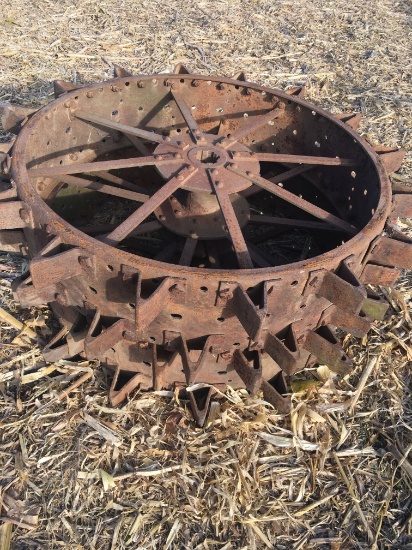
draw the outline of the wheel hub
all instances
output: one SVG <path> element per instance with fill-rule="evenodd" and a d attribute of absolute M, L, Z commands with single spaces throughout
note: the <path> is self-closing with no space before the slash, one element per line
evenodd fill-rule
<path fill-rule="evenodd" d="M 213 193 L 209 172 L 213 170 L 213 174 L 229 194 L 237 193 L 251 186 L 251 182 L 235 174 L 228 172 L 225 168 L 236 161 L 234 159 L 241 159 L 242 170 L 260 175 L 260 165 L 258 159 L 253 157 L 251 149 L 241 143 L 235 143 L 228 152 L 222 145 L 223 138 L 212 134 L 199 132 L 196 137 L 188 133 L 177 140 L 180 150 L 181 162 L 176 162 L 176 149 L 169 148 L 167 144 L 159 144 L 154 152 L 161 157 L 168 156 L 172 160 L 156 167 L 163 178 L 168 179 L 179 172 L 185 165 L 197 169 L 196 174 L 185 184 L 185 189 L 195 192 Z"/>
<path fill-rule="evenodd" d="M 174 233 L 189 238 L 206 240 L 223 239 L 227 239 L 228 233 L 228 229 L 216 196 L 205 192 L 184 192 L 179 194 L 180 200 L 177 196 L 173 196 L 167 201 L 162 204 L 154 213 L 159 221 L 165 228 Z M 239 194 L 235 193 L 230 196 L 231 203 L 241 228 L 247 224 L 250 217 L 250 209 L 247 200 Z"/>

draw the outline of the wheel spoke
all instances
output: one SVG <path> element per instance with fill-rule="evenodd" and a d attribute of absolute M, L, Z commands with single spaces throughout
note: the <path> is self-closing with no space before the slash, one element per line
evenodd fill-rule
<path fill-rule="evenodd" d="M 253 243 L 249 240 L 247 240 L 247 244 L 253 259 L 260 267 L 266 267 L 270 266 L 271 267 L 275 266 L 282 265 L 283 262 L 275 259 L 272 255 L 265 251 L 259 248 Z M 263 265 L 263 262 L 266 262 L 267 265 Z"/>
<path fill-rule="evenodd" d="M 249 221 L 251 223 L 266 224 L 287 226 L 294 227 L 300 227 L 306 229 L 312 229 L 326 231 L 324 230 L 337 231 L 341 231 L 341 229 L 323 222 L 319 222 L 307 220 L 293 219 L 278 217 L 259 215 L 255 215 L 251 214 Z"/>
<path fill-rule="evenodd" d="M 211 269 L 220 269 L 221 266 L 219 256 L 218 249 L 213 242 L 209 241 L 204 241 L 206 253 L 208 259 L 210 264 Z"/>
<path fill-rule="evenodd" d="M 267 261 L 263 255 L 261 255 L 261 251 L 256 247 L 247 242 L 248 249 L 253 262 L 259 267 L 264 268 L 273 266 L 272 262 Z"/>
<path fill-rule="evenodd" d="M 316 206 L 302 198 L 297 196 L 292 193 L 265 179 L 250 173 L 245 173 L 231 166 L 230 165 L 227 169 L 232 172 L 263 188 L 278 197 L 320 219 L 352 235 L 357 234 L 357 229 L 345 221 Z"/>
<path fill-rule="evenodd" d="M 287 226 L 273 226 L 266 231 L 262 233 L 251 235 L 250 234 L 247 240 L 256 245 L 259 244 L 264 243 L 270 239 L 276 238 L 290 230 Z"/>
<path fill-rule="evenodd" d="M 252 132 L 276 118 L 284 111 L 278 108 L 274 108 L 266 114 L 254 117 L 253 120 L 223 140 L 217 142 L 226 149 L 227 149 L 248 135 Z"/>
<path fill-rule="evenodd" d="M 221 121 L 220 119 L 219 125 L 217 131 L 215 135 L 220 136 L 226 136 L 228 132 L 228 128 L 227 125 L 226 120 L 222 119 Z"/>
<path fill-rule="evenodd" d="M 151 152 L 141 140 L 141 139 L 135 136 L 128 134 L 126 134 L 127 139 L 131 142 L 138 151 L 144 156 L 148 156 L 152 153 Z"/>
<path fill-rule="evenodd" d="M 322 157 L 302 155 L 262 153 L 250 153 L 244 154 L 233 151 L 231 155 L 235 154 L 236 158 L 236 162 L 240 161 L 249 160 L 251 155 L 260 162 L 266 162 L 300 164 L 316 165 L 335 166 L 358 166 L 359 162 L 355 159 L 335 157 Z"/>
<path fill-rule="evenodd" d="M 133 237 L 141 235 L 145 233 L 146 233 L 160 229 L 163 227 L 160 222 L 156 221 L 158 220 L 152 220 L 154 221 L 147 222 L 143 224 L 141 224 L 132 231 L 129 235 Z"/>
<path fill-rule="evenodd" d="M 93 174 L 101 179 L 102 179 L 132 191 L 139 192 L 145 194 L 148 190 L 140 186 L 129 181 L 114 175 L 109 172 L 103 171 L 98 171 Z"/>
<path fill-rule="evenodd" d="M 162 250 L 155 255 L 153 259 L 157 261 L 165 261 L 163 262 L 170 260 L 173 256 L 177 249 L 177 245 L 176 241 L 173 241 L 165 246 Z"/>
<path fill-rule="evenodd" d="M 143 203 L 149 199 L 149 195 L 142 194 L 132 191 L 125 189 L 117 188 L 101 183 L 77 177 L 70 176 L 66 175 L 67 176 L 60 176 L 59 179 L 63 182 L 73 186 L 85 188 L 110 195 L 127 199 Z"/>
<path fill-rule="evenodd" d="M 152 221 L 141 224 L 132 231 L 128 236 L 131 237 L 136 237 L 145 233 L 160 229 L 163 227 L 156 219 Z M 106 240 L 111 231 L 115 229 L 118 226 L 115 224 L 108 224 L 100 226 L 103 230 L 98 230 L 99 226 L 90 226 L 90 230 L 86 231 L 87 225 L 82 231 L 88 233 L 92 234 L 101 233 L 107 233 L 99 237 L 96 239 L 106 242 Z"/>
<path fill-rule="evenodd" d="M 69 165 L 61 165 L 46 167 L 34 168 L 29 170 L 29 175 L 33 177 L 52 177 L 69 174 L 73 174 L 89 172 L 104 171 L 153 165 L 159 165 L 174 162 L 182 164 L 182 158 L 176 158 L 171 154 L 159 156 L 155 155 L 144 157 L 137 157 L 133 158 L 103 161 Z"/>
<path fill-rule="evenodd" d="M 151 256 L 152 255 L 154 254 L 156 246 L 157 243 L 150 242 L 146 242 L 142 240 L 135 239 L 133 240 L 131 239 L 128 243 L 128 249 L 134 253 L 138 255 L 140 255 L 142 252 Z"/>
<path fill-rule="evenodd" d="M 263 191 L 263 189 L 255 185 L 251 185 L 250 187 L 240 192 L 239 194 L 246 198 L 250 197 L 262 191 Z"/>
<path fill-rule="evenodd" d="M 190 109 L 184 100 L 176 91 L 172 89 L 171 93 L 185 121 L 194 142 L 197 143 L 199 135 L 197 135 L 199 131 L 199 127 L 197 122 L 194 118 L 192 114 Z"/>
<path fill-rule="evenodd" d="M 288 180 L 304 172 L 308 171 L 314 167 L 311 165 L 302 165 L 296 167 L 281 174 L 277 175 L 273 177 L 265 178 L 269 181 L 275 184 L 283 183 L 283 182 Z M 263 190 L 256 186 L 252 186 L 240 193 L 245 197 L 249 197 Z"/>
<path fill-rule="evenodd" d="M 229 196 L 226 190 L 222 187 L 222 183 L 215 180 L 211 170 L 208 170 L 208 173 L 212 188 L 215 191 L 218 202 L 226 223 L 227 228 L 229 233 L 240 268 L 247 269 L 251 269 L 254 267 L 245 241 Z"/>
<path fill-rule="evenodd" d="M 293 168 L 287 171 L 275 176 L 267 178 L 271 183 L 277 184 L 288 180 L 298 175 L 307 171 L 311 170 L 313 167 L 312 165 L 302 165 Z"/>
<path fill-rule="evenodd" d="M 120 131 L 122 133 L 142 138 L 155 143 L 166 144 L 170 147 L 177 148 L 181 148 L 169 137 L 160 135 L 152 131 L 143 130 L 132 126 L 110 120 L 100 116 L 91 114 L 81 111 L 75 113 L 76 117 L 84 121 L 94 123 L 109 128 Z"/>
<path fill-rule="evenodd" d="M 184 185 L 197 171 L 197 169 L 190 170 L 186 168 L 183 168 L 178 175 L 172 178 L 165 184 L 141 206 L 105 238 L 105 242 L 108 244 L 115 245 L 124 239 L 136 228 L 140 225 L 142 221 L 146 218 L 157 208 L 171 195 L 179 188 L 184 186 Z"/>
<path fill-rule="evenodd" d="M 179 265 L 186 266 L 190 266 L 193 258 L 194 254 L 198 241 L 195 239 L 191 238 L 187 238 L 185 242 L 184 247 L 179 260 Z"/>
<path fill-rule="evenodd" d="M 84 233 L 91 236 L 109 232 L 115 228 L 117 224 L 101 224 L 99 225 L 92 225 L 78 226 L 78 229 Z"/>

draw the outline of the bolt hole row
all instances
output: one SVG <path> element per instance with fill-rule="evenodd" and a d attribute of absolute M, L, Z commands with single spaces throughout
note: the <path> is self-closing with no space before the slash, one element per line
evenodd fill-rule
<path fill-rule="evenodd" d="M 182 315 L 181 314 L 171 313 L 171 317 L 176 320 L 180 320 L 182 319 Z M 216 319 L 218 320 L 217 321 L 221 323 L 225 321 L 225 319 L 224 317 L 220 317 Z M 131 305 L 130 303 L 129 305 Z"/>

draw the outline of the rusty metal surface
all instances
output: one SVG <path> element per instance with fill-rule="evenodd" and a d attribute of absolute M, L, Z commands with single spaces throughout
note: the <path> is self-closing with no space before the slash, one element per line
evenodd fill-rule
<path fill-rule="evenodd" d="M 334 371 L 343 376 L 349 373 L 352 367 L 352 363 L 347 355 L 343 351 L 331 329 L 326 324 L 315 331 L 309 331 L 305 339 L 304 348 L 316 357 L 319 361 L 319 362 L 327 365 Z"/>
<path fill-rule="evenodd" d="M 383 165 L 388 173 L 395 172 L 399 169 L 401 165 L 406 152 L 405 150 L 389 147 L 379 145 L 374 147 L 375 152 L 380 156 L 380 160 Z"/>
<path fill-rule="evenodd" d="M 13 106 L 8 103 L 0 103 L 0 114 L 1 118 L 2 126 L 6 131 L 11 132 L 17 134 L 20 130 L 25 121 L 27 121 L 30 116 L 35 113 L 37 109 L 35 109 L 19 106 Z"/>
<path fill-rule="evenodd" d="M 404 219 L 412 217 L 412 195 L 407 195 L 405 190 L 404 194 L 394 195 L 392 205 L 392 210 L 390 215 L 390 219 L 397 220 L 397 218 L 404 218 Z M 412 188 L 408 190 L 412 192 Z"/>
<path fill-rule="evenodd" d="M 23 231 L 9 230 L 2 230 L 0 233 L 0 250 L 4 252 L 25 254 L 25 240 Z"/>
<path fill-rule="evenodd" d="M 283 92 L 248 83 L 242 72 L 233 79 L 189 74 L 182 65 L 172 74 L 133 76 L 117 65 L 113 80 L 81 88 L 60 81 L 54 84 L 56 100 L 36 113 L 3 107 L 3 115 L 11 130 L 19 133 L 13 146 L 4 153 L 3 165 L 13 178 L 0 192 L 0 230 L 22 229 L 30 260 L 30 276 L 15 285 L 15 296 L 26 306 L 50 303 L 63 328 L 43 351 L 46 359 L 52 361 L 77 355 L 98 359 L 114 374 L 108 397 L 115 406 L 136 389 L 187 389 L 195 420 L 204 426 L 215 389 L 246 387 L 252 394 L 259 391 L 281 412 L 290 405 L 285 379 L 318 359 L 343 377 L 352 366 L 330 327 L 340 328 L 362 337 L 375 319 L 384 317 L 387 305 L 364 284 L 392 285 L 403 268 L 412 268 L 411 244 L 392 233 L 382 236 L 386 223 L 411 214 L 411 196 L 406 185 L 392 198 L 387 171 L 398 168 L 403 152 L 386 148 L 372 148 L 355 132 L 360 116 L 353 112 L 335 117 L 303 100 L 301 87 Z"/>
<path fill-rule="evenodd" d="M 383 267 L 385 266 L 371 264 L 367 264 L 364 269 L 361 276 L 362 281 L 366 284 L 369 284 L 377 286 L 379 285 L 389 287 L 393 285 L 399 277 L 402 271 L 401 269 L 397 268 Z"/>
<path fill-rule="evenodd" d="M 375 264 L 406 269 L 412 269 L 412 247 L 407 243 L 383 236 L 376 239 L 373 243 L 368 257 L 368 261 Z"/>

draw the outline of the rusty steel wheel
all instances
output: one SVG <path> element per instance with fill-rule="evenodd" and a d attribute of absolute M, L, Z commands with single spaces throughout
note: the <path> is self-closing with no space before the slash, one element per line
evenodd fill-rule
<path fill-rule="evenodd" d="M 282 412 L 288 409 L 286 377 L 319 360 L 341 376 L 351 371 L 351 361 L 341 348 L 333 330 L 335 326 L 362 337 L 388 307 L 367 285 L 392 285 L 403 268 L 412 269 L 412 242 L 395 229 L 396 218 L 412 216 L 412 195 L 407 185 L 392 189 L 386 173 L 398 169 L 404 152 L 381 147 L 373 148 L 355 132 L 360 115 L 350 114 L 335 116 L 303 100 L 300 87 L 284 92 L 246 82 L 242 73 L 228 79 L 190 74 L 182 65 L 172 74 L 133 76 L 116 66 L 115 79 L 78 89 L 66 82 L 55 82 L 55 101 L 37 111 L 3 105 L 3 126 L 19 135 L 3 152 L 4 185 L 0 194 L 1 241 L 5 250 L 24 249 L 30 258 L 30 272 L 15 285 L 15 294 L 23 307 L 49 303 L 63 327 L 43 351 L 48 361 L 78 356 L 99 360 L 114 373 L 109 397 L 114 406 L 135 389 L 187 389 L 197 423 L 204 424 L 213 391 L 244 387 L 253 393 L 262 388 L 264 397 Z"/>

